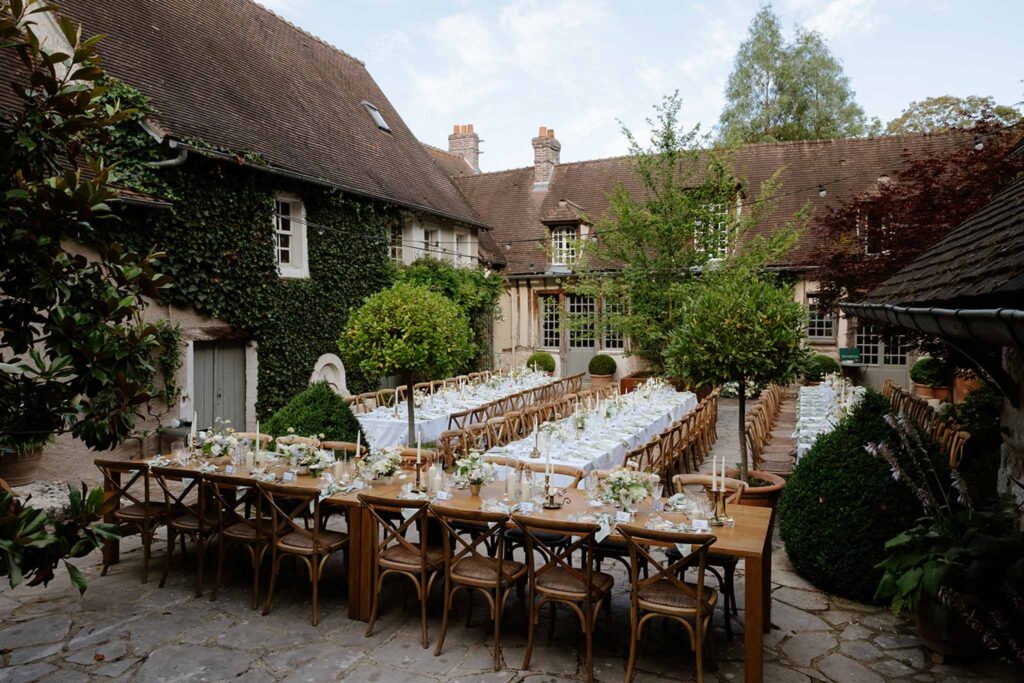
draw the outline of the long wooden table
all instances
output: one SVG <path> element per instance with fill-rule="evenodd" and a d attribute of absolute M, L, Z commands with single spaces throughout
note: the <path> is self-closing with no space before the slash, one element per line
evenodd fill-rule
<path fill-rule="evenodd" d="M 763 682 L 763 636 L 770 628 L 771 599 L 770 590 L 772 509 L 740 505 L 730 507 L 729 512 L 736 522 L 734 527 L 712 527 L 711 532 L 717 539 L 713 547 L 714 552 L 743 559 L 745 571 L 745 610 L 744 617 L 745 681 L 757 683 Z M 373 589 L 371 569 L 374 527 L 372 516 L 358 501 L 359 490 L 345 494 L 334 494 L 323 503 L 346 508 L 348 517 L 349 549 L 348 586 L 349 618 L 362 621 L 369 621 Z M 568 490 L 571 501 L 558 510 L 537 509 L 535 516 L 554 519 L 563 519 L 591 510 L 584 491 Z M 502 482 L 497 482 L 484 488 L 478 498 L 466 491 L 452 490 L 453 498 L 445 504 L 474 510 L 479 509 L 484 498 L 500 498 L 503 493 Z M 411 474 L 403 474 L 390 485 L 374 485 L 362 490 L 377 496 L 399 496 L 403 483 L 413 480 Z M 109 565 L 118 562 L 119 543 L 109 540 L 104 547 L 104 559 Z M 290 485 L 319 489 L 322 482 L 313 476 L 298 476 Z M 645 520 L 652 510 L 649 500 L 638 507 L 637 521 Z M 256 481 L 247 473 L 237 473 L 239 486 L 252 486 Z M 660 512 L 664 518 L 677 521 L 686 517 L 679 513 Z M 117 495 L 111 484 L 106 485 L 108 497 Z M 209 461 L 223 468 L 227 458 Z M 112 513 L 108 513 L 107 521 L 113 522 Z M 613 532 L 611 538 L 622 538 Z"/>

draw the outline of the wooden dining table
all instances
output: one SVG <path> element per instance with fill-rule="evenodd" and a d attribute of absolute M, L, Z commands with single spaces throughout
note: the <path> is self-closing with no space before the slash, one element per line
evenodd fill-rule
<path fill-rule="evenodd" d="M 771 530 L 773 526 L 773 509 L 735 504 L 728 509 L 736 525 L 711 527 L 709 532 L 717 538 L 712 548 L 715 553 L 741 558 L 744 563 L 744 629 L 745 679 L 748 683 L 763 681 L 763 636 L 770 628 L 771 604 Z M 362 492 L 384 497 L 401 495 L 403 484 L 413 482 L 413 473 L 403 472 L 390 484 L 372 482 L 361 490 L 334 494 L 324 499 L 322 505 L 346 508 L 349 538 L 347 578 L 348 612 L 352 620 L 369 621 L 373 591 L 372 562 L 376 531 L 372 515 L 358 501 L 358 494 Z M 593 510 L 583 490 L 567 489 L 565 493 L 568 499 L 560 509 L 548 510 L 536 506 L 532 516 L 565 520 Z M 467 490 L 452 489 L 448 506 L 478 510 L 485 499 L 501 499 L 504 493 L 503 482 L 496 482 L 484 487 L 476 497 Z M 325 482 L 311 475 L 299 475 L 288 485 L 320 489 Z M 119 542 L 112 540 L 106 542 L 103 552 L 107 565 L 118 562 Z M 639 504 L 635 519 L 641 524 L 653 510 L 651 500 Z M 257 481 L 246 472 L 228 475 L 237 477 L 239 486 L 253 486 Z M 662 511 L 657 514 L 672 522 L 684 521 L 687 517 L 682 513 Z M 224 476 L 227 457 L 208 461 L 218 467 L 218 473 Z M 107 497 L 116 497 L 115 480 L 105 485 Z M 115 523 L 112 510 L 104 520 Z M 614 530 L 609 538 L 622 540 Z M 286 468 L 279 465 L 278 470 L 282 473 Z"/>

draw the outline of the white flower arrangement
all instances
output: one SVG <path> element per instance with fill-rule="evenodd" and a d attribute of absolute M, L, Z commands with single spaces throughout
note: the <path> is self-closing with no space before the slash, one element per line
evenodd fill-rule
<path fill-rule="evenodd" d="M 415 407 L 418 408 L 422 407 L 425 403 L 427 399 L 427 395 L 421 390 L 415 390 L 413 393 L 413 402 Z"/>
<path fill-rule="evenodd" d="M 235 430 L 229 426 L 231 421 L 217 418 L 213 430 L 197 432 L 195 445 L 205 456 L 215 458 L 224 455 L 229 455 L 237 448 L 239 441 L 235 434 Z"/>
<path fill-rule="evenodd" d="M 365 479 L 375 479 L 393 476 L 399 469 L 402 463 L 401 448 L 396 446 L 389 446 L 377 450 L 360 460 L 357 465 L 360 475 Z"/>
<path fill-rule="evenodd" d="M 621 467 L 617 467 L 600 483 L 599 496 L 602 500 L 624 509 L 629 509 L 652 495 L 651 483 L 649 474 Z"/>
<path fill-rule="evenodd" d="M 481 452 L 473 450 L 466 456 L 455 461 L 455 468 L 453 474 L 453 482 L 462 489 L 468 486 L 486 485 L 496 479 L 496 472 L 493 465 L 483 460 Z"/>

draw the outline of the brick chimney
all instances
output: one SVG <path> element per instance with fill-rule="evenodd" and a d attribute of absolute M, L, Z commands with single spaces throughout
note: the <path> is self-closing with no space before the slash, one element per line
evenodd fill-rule
<path fill-rule="evenodd" d="M 561 145 L 555 137 L 555 130 L 541 126 L 539 130 L 539 135 L 531 140 L 534 151 L 534 185 L 545 185 L 549 183 L 553 176 L 554 167 L 559 163 Z"/>
<path fill-rule="evenodd" d="M 473 124 L 464 125 L 456 124 L 453 128 L 453 133 L 448 136 L 448 150 L 450 154 L 464 158 L 475 172 L 479 172 L 479 147 L 480 139 L 473 129 Z"/>

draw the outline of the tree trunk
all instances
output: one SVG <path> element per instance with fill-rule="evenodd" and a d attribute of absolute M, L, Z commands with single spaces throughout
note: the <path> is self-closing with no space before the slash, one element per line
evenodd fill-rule
<path fill-rule="evenodd" d="M 407 443 L 407 447 L 414 447 L 416 442 L 416 429 L 414 411 L 414 396 L 413 383 L 412 379 L 407 379 L 406 383 L 407 393 L 408 432 Z"/>
<path fill-rule="evenodd" d="M 738 383 L 738 396 L 739 400 L 738 421 L 738 432 L 740 447 L 740 477 L 744 482 L 748 481 L 748 454 L 746 437 L 745 432 L 745 410 L 746 406 L 745 387 L 745 381 L 741 379 Z"/>

